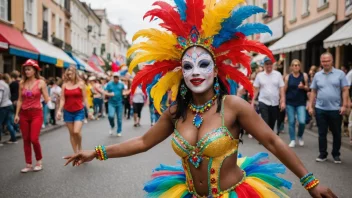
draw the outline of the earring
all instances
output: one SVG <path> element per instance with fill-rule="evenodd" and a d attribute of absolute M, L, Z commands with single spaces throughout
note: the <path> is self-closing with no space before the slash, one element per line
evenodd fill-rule
<path fill-rule="evenodd" d="M 187 91 L 188 91 L 186 86 L 184 85 L 186 84 L 181 84 L 180 91 L 180 93 L 183 99 L 185 99 L 185 97 L 187 93 Z"/>
<path fill-rule="evenodd" d="M 218 78 L 216 77 L 214 85 L 214 89 L 217 96 L 218 95 L 220 91 L 220 86 L 218 80 Z"/>

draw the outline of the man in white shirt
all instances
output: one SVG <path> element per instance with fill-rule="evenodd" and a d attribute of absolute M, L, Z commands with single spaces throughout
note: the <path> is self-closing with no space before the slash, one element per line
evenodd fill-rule
<path fill-rule="evenodd" d="M 59 105 L 58 102 L 59 104 L 61 93 L 61 88 L 56 84 L 58 83 L 53 81 L 55 80 L 53 80 L 49 82 L 49 86 L 51 87 L 49 92 L 51 100 L 48 104 L 48 108 L 50 109 L 50 114 L 51 120 L 53 125 L 56 125 L 56 110 Z"/>
<path fill-rule="evenodd" d="M 255 91 L 254 96 L 252 100 L 252 106 L 254 106 L 254 101 L 259 93 L 259 107 L 260 113 L 263 119 L 269 126 L 273 130 L 276 122 L 278 118 L 279 107 L 281 111 L 285 109 L 285 104 L 284 83 L 283 78 L 280 72 L 273 70 L 273 64 L 272 60 L 267 57 L 264 60 L 264 71 L 259 73 L 256 78 L 253 84 Z"/>

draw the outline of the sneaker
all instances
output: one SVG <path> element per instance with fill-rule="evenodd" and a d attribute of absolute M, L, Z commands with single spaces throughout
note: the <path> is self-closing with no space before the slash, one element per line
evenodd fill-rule
<path fill-rule="evenodd" d="M 290 144 L 289 142 L 289 147 L 292 148 L 294 148 L 296 144 L 295 140 L 291 140 Z"/>
<path fill-rule="evenodd" d="M 327 160 L 327 157 L 322 155 L 319 155 L 316 159 L 317 162 L 323 162 Z"/>
<path fill-rule="evenodd" d="M 32 167 L 32 165 L 28 164 L 27 163 L 26 167 L 21 170 L 21 173 L 25 173 L 29 172 L 33 170 Z"/>
<path fill-rule="evenodd" d="M 113 135 L 114 128 L 112 128 L 109 130 L 109 134 L 112 135 Z"/>
<path fill-rule="evenodd" d="M 334 156 L 336 157 L 333 157 L 335 165 L 336 164 L 341 164 L 342 163 L 340 157 L 339 156 Z"/>
<path fill-rule="evenodd" d="M 304 140 L 301 138 L 298 139 L 299 143 L 299 146 L 304 146 Z"/>
<path fill-rule="evenodd" d="M 17 144 L 19 142 L 17 141 L 12 141 L 10 140 L 5 143 L 10 144 Z"/>
<path fill-rule="evenodd" d="M 43 129 L 45 129 L 45 125 L 43 123 L 42 128 Z"/>
<path fill-rule="evenodd" d="M 83 123 L 84 122 L 86 125 L 88 123 L 87 119 L 84 119 Z"/>
<path fill-rule="evenodd" d="M 248 134 L 248 138 L 252 139 L 254 137 L 250 134 Z"/>
<path fill-rule="evenodd" d="M 34 167 L 33 171 L 37 172 L 42 170 L 43 168 L 42 164 L 38 164 Z"/>
<path fill-rule="evenodd" d="M 117 133 L 117 137 L 121 137 L 122 136 L 121 132 L 119 133 Z"/>

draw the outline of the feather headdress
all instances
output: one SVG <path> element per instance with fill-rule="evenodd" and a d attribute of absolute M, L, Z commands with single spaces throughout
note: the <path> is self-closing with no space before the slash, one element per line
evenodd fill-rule
<path fill-rule="evenodd" d="M 129 67 L 130 73 L 140 63 L 153 61 L 153 64 L 148 65 L 138 72 L 132 84 L 132 94 L 136 86 L 142 84 L 142 89 L 146 89 L 148 85 L 153 81 L 155 75 L 159 74 L 163 77 L 151 88 L 151 94 L 153 98 L 156 109 L 160 112 L 160 102 L 167 91 L 172 90 L 174 99 L 182 76 L 182 71 L 175 71 L 175 68 L 180 67 L 182 55 L 187 49 L 193 46 L 200 46 L 208 50 L 212 56 L 218 68 L 218 77 L 225 85 L 230 93 L 231 85 L 227 79 L 230 79 L 242 85 L 251 95 L 253 92 L 253 88 L 248 78 L 235 68 L 229 65 L 229 61 L 233 64 L 239 63 L 248 69 L 248 77 L 251 73 L 250 66 L 250 59 L 243 51 L 252 51 L 264 54 L 271 58 L 274 63 L 274 58 L 270 50 L 264 45 L 255 41 L 247 40 L 246 36 L 262 33 L 273 33 L 266 25 L 258 23 L 252 23 L 242 24 L 250 15 L 267 12 L 260 7 L 249 5 L 244 5 L 246 0 L 174 0 L 176 6 L 173 6 L 163 1 L 157 1 L 152 5 L 157 7 L 147 12 L 143 18 L 150 17 L 150 21 L 157 19 L 161 21 L 160 26 L 167 31 L 162 31 L 155 29 L 140 30 L 133 36 L 133 41 L 141 37 L 146 38 L 146 41 L 135 44 L 128 50 L 127 55 L 136 54 Z"/>

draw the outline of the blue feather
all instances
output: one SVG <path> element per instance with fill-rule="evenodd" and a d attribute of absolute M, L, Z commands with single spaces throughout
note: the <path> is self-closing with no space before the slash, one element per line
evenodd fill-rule
<path fill-rule="evenodd" d="M 223 21 L 221 25 L 222 27 L 218 34 L 214 36 L 213 46 L 217 48 L 218 47 L 223 43 L 232 38 L 237 31 L 237 27 L 241 25 L 243 21 L 249 17 L 254 14 L 260 13 L 264 13 L 267 11 L 266 10 L 257 6 L 249 5 L 247 6 L 243 6 L 233 12 L 231 16 Z"/>
<path fill-rule="evenodd" d="M 261 23 L 250 23 L 242 25 L 237 28 L 236 27 L 236 32 L 240 32 L 244 34 L 245 36 L 254 35 L 252 34 L 268 33 L 272 35 L 272 32 L 268 26 Z"/>
<path fill-rule="evenodd" d="M 176 5 L 182 21 L 186 21 L 186 9 L 187 9 L 186 5 L 185 0 L 174 0 L 174 1 Z"/>
<path fill-rule="evenodd" d="M 237 88 L 238 86 L 236 82 L 235 81 L 231 79 L 227 79 L 227 80 L 230 85 L 230 95 L 236 95 L 237 93 Z"/>

